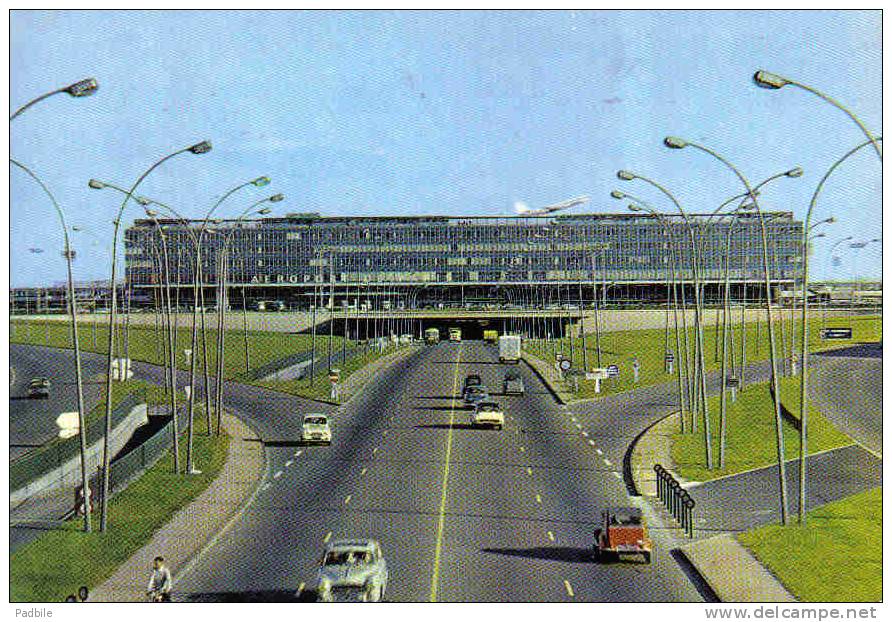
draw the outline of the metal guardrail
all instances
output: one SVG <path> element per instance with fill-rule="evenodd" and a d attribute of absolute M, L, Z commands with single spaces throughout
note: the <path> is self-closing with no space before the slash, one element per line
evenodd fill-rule
<path fill-rule="evenodd" d="M 10 491 L 15 491 L 30 483 L 52 470 L 60 467 L 77 455 L 80 449 L 80 437 L 76 435 L 69 438 L 52 442 L 27 454 L 10 464 L 9 473 Z M 115 407 L 112 412 L 112 427 L 116 426 L 130 413 L 132 409 L 143 401 L 137 394 L 130 394 Z M 104 432 L 105 421 L 104 417 L 98 417 L 87 425 L 87 445 L 89 446 L 101 439 Z"/>
<path fill-rule="evenodd" d="M 696 502 L 690 496 L 687 490 L 683 489 L 678 481 L 659 463 L 653 466 L 657 479 L 657 491 L 658 497 L 672 515 L 680 524 L 688 537 L 693 537 L 692 512 Z"/>

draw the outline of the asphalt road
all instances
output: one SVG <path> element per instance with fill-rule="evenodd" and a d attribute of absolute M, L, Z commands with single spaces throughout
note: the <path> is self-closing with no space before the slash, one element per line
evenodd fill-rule
<path fill-rule="evenodd" d="M 175 579 L 175 600 L 290 600 L 302 584 L 306 593 L 312 588 L 319 556 L 326 538 L 371 537 L 380 540 L 391 571 L 386 599 L 393 601 L 700 601 L 701 595 L 669 553 L 668 533 L 653 523 L 656 550 L 653 564 L 598 564 L 590 561 L 591 533 L 601 507 L 632 504 L 621 475 L 622 463 L 606 461 L 598 446 L 602 438 L 583 436 L 530 370 L 520 367 L 528 389 L 525 397 L 498 397 L 510 417 L 503 431 L 471 429 L 457 396 L 465 374 L 478 372 L 489 387 L 499 387 L 506 366 L 498 364 L 495 349 L 476 341 L 425 348 L 384 372 L 354 401 L 333 413 L 333 444 L 329 447 L 300 447 L 296 442 L 302 410 L 255 399 L 230 398 L 228 403 L 257 428 L 267 448 L 268 469 L 259 494 L 227 533 Z"/>
<path fill-rule="evenodd" d="M 9 443 L 11 461 L 29 451 L 44 444 L 57 437 L 59 429 L 54 421 L 62 412 L 77 412 L 77 401 L 73 351 L 22 345 L 10 344 Z M 89 381 L 101 377 L 103 370 L 103 358 L 97 355 L 82 355 L 82 373 L 84 381 L 85 410 L 89 412 L 99 400 L 100 390 L 98 385 Z M 48 377 L 51 382 L 49 399 L 28 399 L 27 386 L 31 379 L 40 376 Z"/>

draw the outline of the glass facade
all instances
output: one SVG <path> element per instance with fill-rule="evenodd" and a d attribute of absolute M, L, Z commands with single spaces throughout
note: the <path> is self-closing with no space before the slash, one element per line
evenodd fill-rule
<path fill-rule="evenodd" d="M 217 284 L 218 260 L 222 247 L 227 246 L 227 285 L 249 292 L 281 292 L 279 298 L 295 298 L 319 283 L 337 288 L 373 284 L 399 288 L 425 286 L 447 292 L 456 286 L 471 287 L 559 286 L 597 282 L 646 288 L 664 286 L 676 252 L 687 276 L 692 254 L 691 229 L 700 259 L 700 279 L 714 288 L 724 280 L 724 259 L 730 230 L 730 279 L 736 284 L 764 285 L 761 230 L 757 216 L 742 216 L 735 220 L 690 216 L 691 228 L 679 217 L 629 214 L 599 214 L 534 217 L 322 217 L 312 213 L 250 221 L 211 223 L 202 234 L 200 221 L 138 220 L 126 232 L 126 261 L 131 283 L 135 290 L 157 287 L 161 281 L 161 258 L 166 247 L 171 284 L 185 288 L 192 288 L 195 246 L 201 238 L 202 282 L 207 285 Z M 777 284 L 793 282 L 800 268 L 802 224 L 788 212 L 765 213 L 771 280 Z"/>

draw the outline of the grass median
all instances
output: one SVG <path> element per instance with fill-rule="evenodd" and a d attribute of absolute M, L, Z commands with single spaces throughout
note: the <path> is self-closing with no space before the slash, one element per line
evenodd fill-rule
<path fill-rule="evenodd" d="M 800 601 L 819 602 L 880 602 L 882 597 L 882 488 L 879 487 L 814 509 L 807 513 L 806 525 L 768 525 L 737 535 L 739 541 L 753 552 L 756 557 L 773 572 L 790 592 Z"/>
<path fill-rule="evenodd" d="M 710 418 L 714 469 L 706 469 L 705 448 L 702 421 L 698 422 L 698 433 L 673 434 L 671 454 L 675 470 L 681 477 L 691 481 L 705 481 L 740 472 L 777 464 L 777 450 L 775 413 L 768 382 L 750 385 L 738 394 L 736 402 L 727 402 L 726 464 L 724 468 L 718 468 L 719 447 L 720 395 L 708 399 Z M 809 406 L 808 453 L 812 454 L 852 444 L 853 440 L 835 428 L 814 406 Z M 799 412 L 799 377 L 781 378 L 780 386 L 783 405 L 795 418 Z M 799 431 L 791 420 L 782 418 L 785 458 L 789 460 L 798 457 L 800 445 Z"/>
<path fill-rule="evenodd" d="M 203 473 L 189 476 L 173 474 L 173 452 L 169 449 L 157 463 L 124 490 L 110 499 L 108 507 L 108 528 L 106 532 L 82 533 L 82 519 L 72 519 L 21 548 L 10 556 L 10 602 L 60 602 L 69 594 L 76 594 L 80 586 L 95 587 L 111 576 L 121 564 L 149 541 L 155 532 L 173 517 L 175 513 L 206 489 L 216 477 L 225 462 L 229 440 L 227 436 L 207 436 L 203 417 L 196 417 L 193 451 L 194 462 Z M 181 443 L 181 464 L 185 463 L 185 443 Z M 98 528 L 99 515 L 97 511 L 93 516 L 94 530 Z"/>
<path fill-rule="evenodd" d="M 621 376 L 602 381 L 600 395 L 594 392 L 594 383 L 579 376 L 579 392 L 573 396 L 582 399 L 618 393 L 649 385 L 673 382 L 676 377 L 677 369 L 670 375 L 664 368 L 665 329 L 631 329 L 623 331 L 605 332 L 601 334 L 601 366 L 618 365 Z M 881 341 L 882 335 L 881 317 L 877 316 L 835 316 L 826 318 L 811 317 L 809 321 L 809 351 L 813 352 Z M 575 367 L 582 368 L 582 339 L 563 338 L 552 342 L 541 340 L 527 340 L 525 350 L 551 364 L 555 361 L 555 353 L 561 352 L 567 358 L 571 353 L 571 340 Z M 746 333 L 746 359 L 748 364 L 768 360 L 769 356 L 767 323 L 748 322 Z M 720 360 L 716 360 L 716 333 L 713 325 L 704 326 L 703 335 L 706 370 L 718 370 L 721 366 Z M 820 333 L 822 327 L 852 327 L 852 340 L 822 340 Z M 598 367 L 596 336 L 588 333 L 585 339 L 587 368 Z M 778 357 L 783 353 L 782 336 L 789 348 L 788 321 L 783 335 L 778 321 L 775 336 Z M 733 346 L 739 360 L 742 341 L 742 324 L 731 327 Z M 674 352 L 676 367 L 679 362 L 679 354 L 676 350 L 675 331 L 669 330 L 669 350 Z M 637 359 L 640 366 L 639 382 L 635 384 L 631 367 L 633 358 Z M 693 347 L 695 333 L 689 324 L 688 346 Z M 796 324 L 795 343 L 801 343 L 801 334 Z M 684 348 L 683 330 L 680 334 Z M 717 344 L 721 345 L 720 333 Z"/>

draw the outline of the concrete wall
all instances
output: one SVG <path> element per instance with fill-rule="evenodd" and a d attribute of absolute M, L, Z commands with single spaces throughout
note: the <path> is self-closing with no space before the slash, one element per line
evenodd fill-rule
<path fill-rule="evenodd" d="M 81 484 L 81 471 L 80 456 L 78 452 L 65 463 L 41 476 L 27 485 L 15 491 L 10 493 L 10 506 L 14 506 L 37 494 L 44 493 L 63 487 L 75 487 Z M 121 450 L 131 437 L 137 428 L 147 423 L 147 404 L 140 404 L 135 406 L 125 418 L 113 429 L 109 441 L 112 456 Z M 100 438 L 87 448 L 87 465 L 88 473 L 92 476 L 101 464 L 102 456 L 103 440 Z"/>

